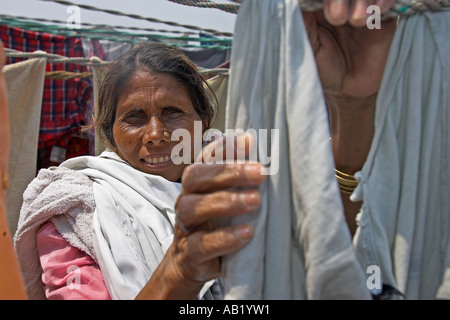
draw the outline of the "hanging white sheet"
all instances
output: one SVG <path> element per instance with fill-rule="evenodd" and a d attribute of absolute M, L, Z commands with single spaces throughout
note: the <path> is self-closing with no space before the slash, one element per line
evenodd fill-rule
<path fill-rule="evenodd" d="M 261 188 L 263 200 L 260 210 L 249 215 L 230 219 L 229 223 L 251 223 L 255 229 L 255 236 L 249 244 L 237 253 L 226 257 L 223 264 L 225 281 L 225 299 L 360 299 L 371 298 L 366 285 L 366 274 L 356 260 L 350 235 L 344 220 L 343 209 L 334 172 L 334 163 L 330 144 L 327 112 L 313 54 L 309 42 L 297 0 L 246 0 L 240 8 L 235 27 L 226 114 L 226 129 L 255 129 L 259 142 L 269 135 L 270 144 L 265 149 L 264 144 L 257 146 L 260 159 L 264 160 L 264 155 L 272 157 L 267 181 Z M 269 129 L 267 135 L 258 129 Z"/>

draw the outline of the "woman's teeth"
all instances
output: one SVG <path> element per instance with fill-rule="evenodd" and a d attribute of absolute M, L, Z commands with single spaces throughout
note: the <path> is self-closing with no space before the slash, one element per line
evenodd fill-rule
<path fill-rule="evenodd" d="M 158 157 L 152 158 L 148 158 L 144 159 L 144 161 L 150 164 L 154 164 L 161 163 L 169 161 L 170 157 L 167 155 L 165 156 Z"/>

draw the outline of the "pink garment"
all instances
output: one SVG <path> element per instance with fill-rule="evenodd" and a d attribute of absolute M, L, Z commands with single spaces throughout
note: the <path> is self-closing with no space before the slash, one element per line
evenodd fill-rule
<path fill-rule="evenodd" d="M 86 253 L 68 243 L 57 230 L 55 226 L 52 222 L 48 222 L 39 229 L 37 236 L 37 246 L 43 271 L 42 280 L 45 287 L 45 293 L 48 300 L 109 300 L 111 299 L 98 264 Z"/>

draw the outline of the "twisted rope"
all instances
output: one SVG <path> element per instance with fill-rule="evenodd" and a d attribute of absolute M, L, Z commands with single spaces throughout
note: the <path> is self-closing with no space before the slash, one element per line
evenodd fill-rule
<path fill-rule="evenodd" d="M 101 28 L 106 29 L 104 28 L 122 29 L 138 31 L 145 31 L 163 33 L 169 33 L 185 35 L 198 35 L 198 32 L 190 31 L 171 30 L 150 28 L 133 27 L 131 26 L 116 25 L 94 24 L 85 22 L 81 22 L 81 26 L 94 27 L 98 29 Z M 0 14 L 0 18 L 9 19 L 15 19 L 22 20 L 43 22 L 47 23 L 47 22 L 66 25 L 68 21 L 64 20 L 50 19 L 32 17 L 18 16 L 13 16 Z"/>
<path fill-rule="evenodd" d="M 403 16 L 406 16 L 426 11 L 438 11 L 445 10 L 450 8 L 450 0 L 397 0 L 394 4 L 392 8 L 384 14 L 383 13 L 383 18 Z M 322 9 L 322 4 L 321 0 L 299 0 L 300 6 L 302 10 L 307 11 L 314 11 Z"/>
<path fill-rule="evenodd" d="M 57 71 L 51 71 L 49 72 L 45 72 L 45 78 L 55 80 L 66 80 L 78 78 L 92 78 L 93 74 L 90 72 L 77 72 Z"/>
<path fill-rule="evenodd" d="M 397 0 L 391 9 L 383 15 L 383 18 L 402 16 L 406 16 L 426 11 L 440 11 L 450 8 L 450 0 Z M 237 4 L 216 3 L 210 0 L 167 0 L 169 1 L 190 6 L 208 8 L 215 8 L 232 13 L 237 13 L 240 6 L 245 0 L 231 0 Z M 300 6 L 303 11 L 316 11 L 322 9 L 322 0 L 299 0 Z"/>
<path fill-rule="evenodd" d="M 384 15 L 385 17 L 406 16 L 411 15 L 422 12 L 429 11 L 433 11 L 433 12 L 450 9 L 450 0 L 418 0 L 420 1 L 415 0 L 411 1 L 412 0 L 397 0 L 394 4 L 392 8 Z"/>
<path fill-rule="evenodd" d="M 24 59 L 41 58 L 46 58 L 49 63 L 73 63 L 85 66 L 108 66 L 112 61 L 104 61 L 97 57 L 87 58 L 67 57 L 56 54 L 47 53 L 43 51 L 27 52 L 23 52 L 8 48 L 4 48 L 7 57 Z M 53 79 L 91 78 L 93 73 L 87 72 L 69 72 L 62 70 L 58 71 L 46 72 L 46 78 Z M 206 77 L 214 75 L 226 75 L 230 72 L 228 68 L 214 68 L 210 69 L 206 68 L 198 67 L 198 71 Z"/>
<path fill-rule="evenodd" d="M 95 59 L 72 57 L 66 57 L 61 55 L 55 54 L 47 53 L 43 51 L 27 52 L 23 52 L 8 48 L 4 48 L 7 57 L 14 58 L 20 58 L 24 59 L 35 58 L 46 58 L 48 62 L 57 63 L 74 63 L 80 65 L 87 66 L 91 66 L 108 65 L 110 62 L 103 61 L 99 59 Z"/>
<path fill-rule="evenodd" d="M 135 14 L 130 14 L 124 13 L 114 10 L 107 9 L 103 9 L 95 7 L 88 5 L 79 4 L 68 1 L 62 0 L 39 0 L 41 1 L 52 2 L 64 5 L 72 5 L 77 6 L 81 8 L 89 10 L 102 12 L 120 16 L 123 16 L 139 20 L 143 20 L 155 23 L 162 23 L 173 26 L 185 28 L 193 30 L 201 31 L 207 33 L 220 36 L 232 37 L 232 33 L 224 32 L 216 31 L 218 30 L 200 28 L 195 26 L 176 23 L 176 22 L 165 21 L 154 18 L 145 17 Z"/>
<path fill-rule="evenodd" d="M 213 8 L 221 10 L 227 12 L 235 14 L 237 14 L 239 7 L 239 5 L 227 3 L 217 3 L 210 0 L 199 0 L 201 1 L 195 0 L 167 0 L 169 1 L 180 4 L 194 7 L 209 8 Z"/>

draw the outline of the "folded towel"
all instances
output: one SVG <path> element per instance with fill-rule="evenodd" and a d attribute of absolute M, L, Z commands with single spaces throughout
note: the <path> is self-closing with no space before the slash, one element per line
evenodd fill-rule
<path fill-rule="evenodd" d="M 14 245 L 16 249 L 28 295 L 30 299 L 45 299 L 44 289 L 40 278 L 42 273 L 36 243 L 36 235 L 42 224 L 51 219 L 63 237 L 72 245 L 84 251 L 96 260 L 92 242 L 93 227 L 92 223 L 95 204 L 91 180 L 83 174 L 66 168 L 53 167 L 48 169 L 41 169 L 38 175 L 28 186 L 23 194 L 24 199 L 17 230 L 14 236 Z"/>

